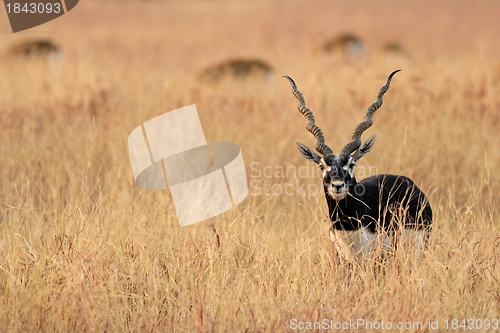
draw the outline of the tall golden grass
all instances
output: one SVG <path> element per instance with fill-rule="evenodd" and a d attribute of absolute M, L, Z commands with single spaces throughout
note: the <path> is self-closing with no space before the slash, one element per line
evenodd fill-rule
<path fill-rule="evenodd" d="M 422 322 L 403 331 L 414 332 L 431 331 L 427 323 L 438 321 L 440 331 L 453 331 L 452 319 L 500 319 L 500 245 L 498 192 L 500 187 L 499 88 L 493 84 L 495 64 L 500 60 L 498 1 L 428 1 L 198 2 L 95 2 L 87 0 L 62 18 L 35 29 L 40 36 L 52 38 L 62 47 L 63 61 L 55 64 L 35 60 L 0 63 L 0 332 L 269 332 L 294 331 L 293 323 L 321 321 L 346 322 L 362 319 L 373 322 Z M 327 209 L 323 195 L 256 195 L 265 181 L 278 186 L 320 184 L 320 178 L 310 175 L 300 179 L 275 173 L 288 166 L 309 167 L 296 149 L 295 141 L 313 145 L 286 80 L 277 77 L 272 83 L 233 82 L 211 87 L 195 80 L 200 70 L 214 63 L 240 57 L 260 58 L 275 65 L 278 73 L 293 76 L 332 148 L 338 152 L 392 70 L 401 68 L 374 119 L 375 123 L 365 135 L 378 134 L 374 150 L 362 160 L 359 170 L 374 165 L 379 173 L 407 174 L 429 195 L 435 218 L 429 249 L 420 264 L 414 266 L 404 253 L 396 254 L 381 271 L 341 262 L 328 239 Z M 241 146 L 251 185 L 249 196 L 237 208 L 201 224 L 180 228 L 169 192 L 142 190 L 135 185 L 129 163 L 127 137 L 132 129 L 154 116 L 190 104 L 196 104 L 208 141 L 233 141 Z M 357 60 L 335 59 L 315 51 L 325 40 L 349 30 L 366 40 L 366 54 Z M 410 55 L 389 61 L 375 52 L 388 41 L 399 41 Z M 0 50 L 5 50 L 22 36 L 3 35 L 0 40 Z M 259 175 L 267 165 L 272 176 Z M 369 327 L 359 326 L 357 331 L 370 331 Z M 6 20 L 0 26 L 9 29 Z"/>

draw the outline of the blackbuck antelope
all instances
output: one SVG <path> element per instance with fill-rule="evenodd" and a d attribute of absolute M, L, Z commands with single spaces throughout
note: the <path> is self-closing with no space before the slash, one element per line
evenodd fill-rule
<path fill-rule="evenodd" d="M 403 240 L 409 240 L 418 248 L 417 252 L 426 245 L 431 230 L 432 218 L 432 211 L 428 200 L 424 193 L 408 177 L 385 174 L 375 175 L 357 182 L 354 173 L 356 163 L 374 147 L 375 134 L 362 144 L 361 136 L 373 123 L 372 116 L 383 103 L 383 96 L 387 91 L 393 77 L 399 70 L 390 73 L 385 85 L 380 89 L 377 99 L 367 110 L 364 119 L 355 129 L 349 142 L 336 155 L 327 144 L 322 131 L 315 123 L 314 115 L 306 105 L 303 97 L 292 78 L 286 76 L 292 87 L 292 91 L 298 102 L 298 109 L 307 120 L 306 128 L 316 139 L 315 148 L 322 156 L 301 143 L 297 143 L 300 153 L 308 160 L 317 164 L 323 176 L 323 184 L 331 222 L 330 237 L 340 255 L 351 262 L 355 257 L 364 258 L 377 253 L 385 253 L 391 246 L 395 246 Z"/>

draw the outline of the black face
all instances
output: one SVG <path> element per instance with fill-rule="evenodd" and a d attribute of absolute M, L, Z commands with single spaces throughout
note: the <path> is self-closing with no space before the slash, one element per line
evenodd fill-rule
<path fill-rule="evenodd" d="M 342 154 L 337 155 L 330 152 L 325 156 L 321 157 L 308 147 L 300 143 L 297 143 L 299 150 L 304 158 L 317 164 L 323 175 L 323 184 L 326 192 L 333 200 L 342 200 L 355 189 L 356 183 L 354 175 L 354 169 L 357 161 L 371 150 L 375 141 L 375 136 L 372 136 L 359 147 L 352 155 Z"/>
<path fill-rule="evenodd" d="M 323 175 L 323 184 L 326 192 L 333 200 L 342 200 L 348 195 L 349 189 L 352 185 L 355 185 L 354 172 L 355 163 L 351 156 L 331 156 L 331 155 L 320 159 L 318 166 Z"/>

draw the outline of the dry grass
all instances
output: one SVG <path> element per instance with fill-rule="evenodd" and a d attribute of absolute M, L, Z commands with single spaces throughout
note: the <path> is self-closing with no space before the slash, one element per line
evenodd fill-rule
<path fill-rule="evenodd" d="M 35 29 L 37 36 L 54 39 L 65 54 L 61 64 L 31 61 L 0 64 L 0 332 L 142 332 L 147 331 L 206 332 L 275 332 L 291 330 L 290 320 L 309 321 L 322 320 L 421 321 L 425 328 L 407 331 L 424 332 L 428 321 L 439 320 L 440 331 L 445 331 L 445 319 L 498 318 L 500 303 L 499 175 L 496 168 L 500 161 L 499 87 L 492 84 L 494 68 L 500 58 L 498 1 L 428 1 L 200 2 L 95 2 L 88 0 L 60 19 Z M 258 196 L 254 187 L 245 202 L 220 217 L 180 229 L 169 193 L 142 190 L 135 186 L 129 162 L 126 136 L 139 124 L 166 111 L 196 103 L 208 141 L 230 141 L 241 145 L 249 178 L 281 185 L 297 181 L 292 177 L 255 178 L 264 167 L 308 166 L 295 147 L 295 140 L 312 146 L 313 139 L 303 128 L 304 123 L 283 74 L 293 76 L 335 151 L 340 148 L 391 70 L 404 69 L 395 79 L 368 135 L 379 134 L 374 150 L 362 161 L 361 166 L 377 166 L 378 172 L 409 175 L 429 195 L 435 214 L 435 228 L 426 258 L 416 267 L 400 252 L 381 273 L 365 267 L 351 267 L 339 261 L 328 238 L 324 195 Z M 211 87 L 196 81 L 197 72 L 211 64 L 239 57 L 262 59 L 276 65 L 277 77 L 272 83 L 230 83 Z M 333 58 L 313 51 L 327 39 L 346 30 L 366 40 L 367 55 L 353 61 Z M 389 42 L 399 41 L 412 56 L 389 61 L 369 52 Z M 24 36 L 4 34 L 0 42 L 2 51 Z M 320 179 L 313 176 L 297 180 L 301 184 L 320 184 Z M 0 27 L 9 30 L 3 17 Z"/>

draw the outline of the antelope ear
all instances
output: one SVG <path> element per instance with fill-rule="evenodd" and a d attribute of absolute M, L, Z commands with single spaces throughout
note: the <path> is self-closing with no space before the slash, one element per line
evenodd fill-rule
<path fill-rule="evenodd" d="M 298 142 L 297 141 L 297 145 L 299 150 L 303 157 L 310 161 L 315 162 L 313 163 L 319 164 L 320 159 L 321 159 L 319 155 L 317 154 L 312 150 L 306 146 Z"/>
<path fill-rule="evenodd" d="M 373 135 L 373 136 L 366 140 L 358 149 L 353 156 L 353 161 L 356 162 L 362 157 L 371 151 L 374 145 L 376 137 L 376 135 Z"/>

